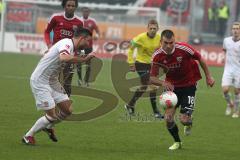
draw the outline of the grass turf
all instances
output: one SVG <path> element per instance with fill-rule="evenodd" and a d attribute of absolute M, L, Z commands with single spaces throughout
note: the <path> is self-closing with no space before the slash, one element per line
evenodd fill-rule
<path fill-rule="evenodd" d="M 183 141 L 183 149 L 176 151 L 169 151 L 168 148 L 173 142 L 165 127 L 165 122 L 149 119 L 151 112 L 150 101 L 146 98 L 140 99 L 137 103 L 137 111 L 147 116 L 146 118 L 130 120 L 126 116 L 123 106 L 125 102 L 119 99 L 118 107 L 110 113 L 99 118 L 85 122 L 64 122 L 56 126 L 56 132 L 59 139 L 59 143 L 52 143 L 44 133 L 38 133 L 36 136 L 37 145 L 33 147 L 21 144 L 21 138 L 25 133 L 42 113 L 37 111 L 35 107 L 35 102 L 32 95 L 29 84 L 29 78 L 39 59 L 38 56 L 14 54 L 0 54 L 0 86 L 1 90 L 0 95 L 1 106 L 0 117 L 0 159 L 9 160 L 28 160 L 32 159 L 37 160 L 61 160 L 65 159 L 74 160 L 89 159 L 102 160 L 120 160 L 124 159 L 129 160 L 150 160 L 154 159 L 169 160 L 226 160 L 239 160 L 240 133 L 239 120 L 224 116 L 226 104 L 222 96 L 220 85 L 223 68 L 210 67 L 216 82 L 215 87 L 211 89 L 206 87 L 204 79 L 200 81 L 197 93 L 196 109 L 194 113 L 194 125 L 192 135 L 188 137 L 183 137 L 183 128 L 178 121 L 181 136 Z M 105 60 L 103 68 L 96 81 L 91 87 L 110 92 L 118 97 L 111 83 L 110 71 L 111 65 L 109 60 Z M 86 111 L 100 102 L 87 97 L 73 96 L 75 111 Z M 73 81 L 76 83 L 76 76 Z"/>

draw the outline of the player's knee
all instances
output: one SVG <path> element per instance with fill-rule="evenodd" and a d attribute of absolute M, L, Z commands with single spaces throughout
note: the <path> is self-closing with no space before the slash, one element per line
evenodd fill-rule
<path fill-rule="evenodd" d="M 222 90 L 224 94 L 227 94 L 229 91 L 229 87 L 222 87 Z"/>
<path fill-rule="evenodd" d="M 191 126 L 192 125 L 192 121 L 190 120 L 188 121 L 181 121 L 181 123 L 185 126 Z"/>
<path fill-rule="evenodd" d="M 147 87 L 147 85 L 142 85 L 139 90 L 140 91 L 146 91 Z"/>
<path fill-rule="evenodd" d="M 180 122 L 185 126 L 193 125 L 192 124 L 192 120 L 190 116 L 186 115 L 182 115 L 181 117 L 180 115 Z"/>
<path fill-rule="evenodd" d="M 174 120 L 174 119 L 172 114 L 165 114 L 165 116 L 164 117 L 167 124 L 175 121 Z"/>
<path fill-rule="evenodd" d="M 175 126 L 175 122 L 173 121 L 167 121 L 166 125 L 168 129 L 170 129 L 174 127 Z"/>
<path fill-rule="evenodd" d="M 48 115 L 50 114 L 45 114 L 46 119 L 51 123 L 53 123 L 59 120 L 58 119 L 58 118 L 56 114 Z"/>
<path fill-rule="evenodd" d="M 72 113 L 72 109 L 71 105 L 68 109 L 64 110 L 64 113 L 68 116 L 70 116 Z"/>
<path fill-rule="evenodd" d="M 68 116 L 72 114 L 72 109 L 71 104 L 72 106 L 72 101 L 70 100 L 66 100 L 66 101 L 59 103 L 58 106 L 60 110 L 61 111 L 59 112 L 64 114 L 64 116 Z"/>

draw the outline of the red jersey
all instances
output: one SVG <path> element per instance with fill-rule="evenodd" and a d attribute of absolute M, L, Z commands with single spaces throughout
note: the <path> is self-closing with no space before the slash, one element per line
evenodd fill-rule
<path fill-rule="evenodd" d="M 54 44 L 60 40 L 64 38 L 72 38 L 73 36 L 73 28 L 77 26 L 83 26 L 83 23 L 80 18 L 74 15 L 74 17 L 73 18 L 69 18 L 65 17 L 65 13 L 63 12 L 61 13 L 57 13 L 52 15 L 49 20 L 47 27 L 44 34 L 45 40 L 47 45 L 51 44 L 50 37 L 50 33 L 53 29 L 54 34 L 53 43 Z"/>
<path fill-rule="evenodd" d="M 167 81 L 174 85 L 174 87 L 188 87 L 194 85 L 196 85 L 196 82 L 201 79 L 201 74 L 198 65 L 199 64 L 195 61 L 201 59 L 201 56 L 199 52 L 194 49 L 189 45 L 185 43 L 175 43 L 175 47 L 171 55 L 167 55 L 164 50 L 160 48 L 154 52 L 152 59 L 151 77 L 152 76 L 158 76 L 159 72 L 159 67 L 163 66 L 164 67 L 168 68 L 168 72 L 166 74 L 166 81 Z"/>
<path fill-rule="evenodd" d="M 88 17 L 88 19 L 84 19 L 82 16 L 81 19 L 83 23 L 83 27 L 90 30 L 92 33 L 95 29 L 95 32 L 98 28 L 97 23 L 96 25 L 96 20 L 94 18 Z M 91 39 L 90 44 L 91 47 L 93 43 L 93 42 Z"/>

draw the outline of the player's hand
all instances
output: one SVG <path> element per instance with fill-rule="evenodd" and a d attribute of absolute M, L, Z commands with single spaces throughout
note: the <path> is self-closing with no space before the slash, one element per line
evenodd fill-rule
<path fill-rule="evenodd" d="M 94 52 L 92 52 L 85 57 L 87 61 L 95 57 L 96 57 L 96 53 Z"/>
<path fill-rule="evenodd" d="M 99 39 L 99 35 L 97 34 L 96 33 L 93 37 L 93 40 L 96 41 Z"/>
<path fill-rule="evenodd" d="M 135 72 L 136 70 L 135 65 L 133 64 L 129 66 L 129 70 L 132 72 Z"/>
<path fill-rule="evenodd" d="M 52 46 L 52 44 L 49 44 L 47 46 L 49 50 Z"/>
<path fill-rule="evenodd" d="M 173 91 L 174 90 L 174 86 L 169 82 L 165 81 L 162 81 L 162 85 L 166 91 Z"/>
<path fill-rule="evenodd" d="M 206 80 L 207 86 L 213 87 L 215 83 L 215 81 L 213 77 L 209 76 L 210 77 L 206 77 Z"/>

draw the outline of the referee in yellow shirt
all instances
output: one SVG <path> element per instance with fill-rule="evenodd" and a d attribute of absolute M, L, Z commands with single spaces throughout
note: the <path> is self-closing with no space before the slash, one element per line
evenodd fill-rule
<path fill-rule="evenodd" d="M 134 115 L 134 107 L 136 102 L 142 95 L 146 90 L 148 86 L 150 76 L 151 62 L 152 55 L 156 49 L 160 47 L 160 36 L 157 32 L 159 28 L 158 24 L 156 20 L 149 20 L 147 28 L 147 32 L 142 33 L 133 38 L 131 42 L 131 45 L 128 52 L 128 62 L 130 66 L 130 71 L 134 72 L 136 71 L 140 77 L 141 83 L 141 88 L 137 89 L 129 103 L 125 105 L 125 107 L 130 115 Z M 156 100 L 156 91 L 152 91 L 151 93 L 150 91 L 150 99 L 155 118 L 163 118 L 163 117 L 160 113 L 157 107 Z M 137 49 L 137 53 L 135 58 L 134 56 L 134 50 Z"/>

